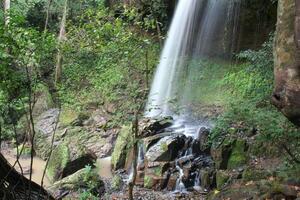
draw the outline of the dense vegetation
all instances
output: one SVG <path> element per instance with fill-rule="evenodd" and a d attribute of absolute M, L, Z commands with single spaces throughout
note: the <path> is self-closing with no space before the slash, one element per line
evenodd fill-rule
<path fill-rule="evenodd" d="M 34 126 L 38 116 L 43 112 L 52 108 L 59 108 L 59 115 L 64 132 L 52 140 L 59 138 L 63 140 L 67 131 L 76 133 L 72 138 L 79 138 L 77 142 L 81 140 L 88 140 L 87 130 L 74 124 L 80 124 L 82 119 L 87 120 L 95 109 L 104 110 L 109 116 L 108 122 L 100 128 L 102 133 L 110 129 L 120 131 L 121 127 L 129 127 L 126 134 L 124 146 L 128 147 L 133 128 L 127 125 L 133 121 L 135 113 L 146 99 L 158 60 L 162 45 L 170 22 L 171 6 L 163 0 L 148 1 L 142 0 L 138 5 L 132 5 L 102 0 L 49 1 L 43 0 L 33 0 L 27 1 L 17 0 L 12 3 L 8 20 L 5 12 L 1 9 L 0 15 L 0 147 L 2 141 L 11 141 L 18 151 L 24 148 L 23 154 L 34 155 Z M 213 125 L 207 145 L 211 148 L 218 147 L 229 138 L 245 140 L 251 146 L 251 155 L 279 159 L 284 162 L 278 168 L 278 175 L 289 178 L 300 176 L 300 130 L 278 111 L 270 102 L 274 85 L 274 33 L 270 33 L 268 40 L 257 50 L 247 50 L 236 53 L 232 60 L 212 59 L 195 59 L 189 65 L 191 82 L 178 83 L 179 86 L 193 85 L 192 91 L 187 98 L 191 100 L 191 107 L 199 117 L 207 117 Z M 97 199 L 94 189 L 99 186 L 97 172 L 88 165 L 84 170 L 83 176 L 85 188 L 76 188 L 80 194 L 80 199 Z M 25 126 L 27 135 L 19 135 Z M 65 27 L 62 26 L 64 17 L 66 20 Z M 66 158 L 70 154 L 67 149 Z M 278 1 L 272 0 L 273 5 Z M 58 72 L 61 78 L 57 79 Z"/>

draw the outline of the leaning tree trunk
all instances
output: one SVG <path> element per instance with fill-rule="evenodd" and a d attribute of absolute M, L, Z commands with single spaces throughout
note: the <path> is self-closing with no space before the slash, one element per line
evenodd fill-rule
<path fill-rule="evenodd" d="M 278 16 L 274 50 L 275 62 L 275 87 L 272 99 L 273 104 L 288 118 L 295 124 L 300 126 L 300 0 L 278 0 Z"/>
<path fill-rule="evenodd" d="M 17 172 L 7 161 L 1 153 L 0 154 L 0 199 L 7 200 L 27 200 L 29 196 L 29 191 L 31 191 L 30 198 L 30 200 L 54 200 L 54 199 L 47 191 L 37 184 L 28 180 L 28 179 Z M 29 185 L 31 185 L 31 189 L 29 189 Z"/>

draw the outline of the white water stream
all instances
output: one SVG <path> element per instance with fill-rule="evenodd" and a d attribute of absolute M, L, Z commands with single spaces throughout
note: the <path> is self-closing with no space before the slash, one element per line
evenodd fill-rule
<path fill-rule="evenodd" d="M 179 0 L 161 56 L 152 85 L 147 104 L 145 114 L 146 117 L 172 116 L 175 120 L 175 124 L 171 127 L 174 132 L 180 133 L 196 138 L 200 127 L 209 125 L 200 121 L 191 119 L 191 114 L 188 106 L 192 104 L 191 97 L 195 98 L 194 89 L 200 86 L 196 79 L 200 79 L 197 76 L 201 70 L 199 65 L 193 65 L 193 60 L 210 59 L 211 57 L 230 56 L 234 50 L 234 46 L 238 29 L 238 22 L 241 0 Z M 177 163 L 176 167 L 179 172 L 179 177 L 176 184 L 176 192 L 184 193 L 186 190 L 182 180 L 183 176 L 183 171 Z M 186 152 L 185 158 L 193 153 L 191 152 Z M 195 181 L 195 187 L 199 187 L 200 183 Z M 198 173 L 196 179 L 200 179 Z"/>

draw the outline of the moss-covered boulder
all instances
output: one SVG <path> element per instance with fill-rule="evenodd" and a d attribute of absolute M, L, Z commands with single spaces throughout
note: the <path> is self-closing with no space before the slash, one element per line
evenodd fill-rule
<path fill-rule="evenodd" d="M 50 158 L 48 167 L 46 171 L 48 177 L 51 182 L 54 182 L 60 179 L 68 176 L 83 168 L 87 165 L 93 165 L 96 160 L 96 156 L 92 153 L 86 149 L 86 147 L 82 145 L 83 144 L 78 141 L 66 140 L 60 144 L 54 149 Z"/>
<path fill-rule="evenodd" d="M 112 169 L 115 170 L 121 169 L 125 167 L 126 161 L 129 155 L 131 147 L 132 147 L 133 143 L 132 127 L 130 126 L 123 126 L 118 136 L 112 155 L 111 163 L 112 165 Z"/>
<path fill-rule="evenodd" d="M 63 197 L 68 199 L 69 198 L 64 196 L 66 193 L 78 192 L 78 190 L 82 190 L 87 189 L 91 191 L 96 195 L 98 196 L 102 196 L 104 194 L 105 190 L 104 182 L 101 180 L 96 170 L 89 168 L 91 167 L 87 167 L 83 169 L 82 169 L 71 175 L 66 177 L 59 181 L 55 182 L 52 186 L 48 188 L 48 191 L 57 199 L 61 199 L 59 198 Z"/>
<path fill-rule="evenodd" d="M 237 139 L 233 144 L 232 151 L 229 157 L 227 168 L 230 169 L 235 169 L 242 166 L 246 164 L 248 159 L 247 150 L 247 145 L 246 141 L 241 139 Z"/>

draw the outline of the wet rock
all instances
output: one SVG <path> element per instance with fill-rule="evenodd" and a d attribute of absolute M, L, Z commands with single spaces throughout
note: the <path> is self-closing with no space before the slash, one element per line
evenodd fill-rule
<path fill-rule="evenodd" d="M 118 136 L 112 155 L 112 161 L 111 159 L 112 165 L 112 169 L 115 170 L 121 169 L 125 167 L 126 161 L 130 152 L 131 147 L 133 139 L 132 134 L 131 126 L 123 126 Z"/>
<path fill-rule="evenodd" d="M 200 147 L 200 151 L 204 152 L 205 151 L 208 149 L 208 142 L 210 131 L 208 128 L 202 127 L 199 131 L 198 135 L 198 139 Z"/>
<path fill-rule="evenodd" d="M 163 118 L 157 119 L 147 118 L 143 119 L 139 124 L 140 132 L 140 137 L 147 137 L 155 135 L 160 133 L 166 128 L 172 125 L 173 121 L 173 118 L 171 117 L 165 117 Z"/>
<path fill-rule="evenodd" d="M 165 137 L 161 139 L 153 146 L 146 152 L 145 156 L 147 160 L 151 162 L 160 161 L 172 161 L 177 157 L 179 152 L 183 147 L 185 142 L 185 138 L 187 138 L 183 135 L 173 135 L 171 136 Z"/>
<path fill-rule="evenodd" d="M 146 151 L 155 144 L 161 139 L 167 136 L 170 136 L 174 134 L 171 132 L 165 132 L 163 133 L 158 134 L 151 136 L 147 137 L 143 139 L 143 143 L 145 147 Z"/>

